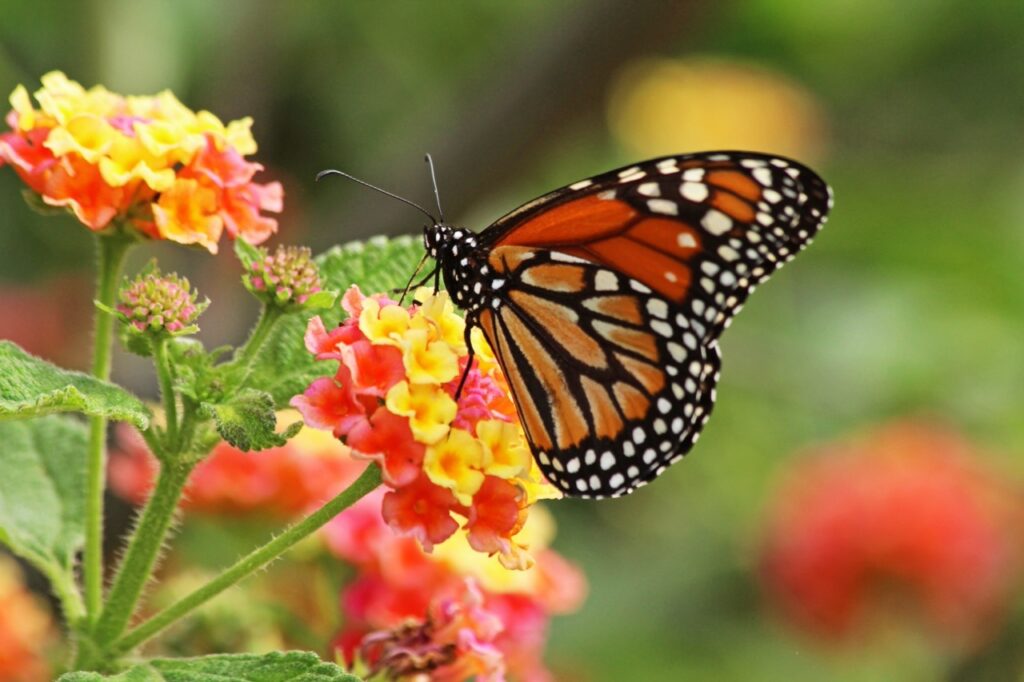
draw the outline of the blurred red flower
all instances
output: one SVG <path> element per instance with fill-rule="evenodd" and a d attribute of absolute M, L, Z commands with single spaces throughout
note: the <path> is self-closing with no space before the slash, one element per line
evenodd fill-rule
<path fill-rule="evenodd" d="M 76 275 L 67 275 L 57 278 L 43 280 L 30 285 L 7 283 L 0 285 L 0 338 L 11 340 L 29 352 L 66 367 L 86 367 L 88 360 L 88 344 L 68 343 L 69 338 L 89 323 L 90 302 L 88 281 Z"/>
<path fill-rule="evenodd" d="M 348 448 L 326 433 L 306 428 L 284 446 L 253 453 L 245 453 L 225 443 L 218 444 L 211 454 L 196 467 L 189 479 L 182 504 L 185 508 L 213 514 L 239 514 L 259 512 L 282 516 L 294 516 L 313 509 L 343 490 L 360 474 L 367 464 L 350 458 Z M 159 466 L 139 434 L 127 426 L 118 429 L 117 447 L 111 454 L 108 470 L 109 485 L 118 495 L 135 504 L 144 502 L 152 489 Z"/>
<path fill-rule="evenodd" d="M 26 588 L 17 564 L 9 557 L 0 555 L 0 680 L 7 682 L 35 682 L 51 678 L 49 667 L 45 654 L 46 650 L 53 642 L 55 633 L 51 617 L 35 596 Z"/>
<path fill-rule="evenodd" d="M 976 448 L 955 433 L 935 426 L 899 422 L 850 442 L 823 447 L 812 458 L 799 460 L 771 502 L 761 560 L 764 584 L 783 612 L 804 629 L 825 639 L 840 640 L 865 631 L 874 618 L 894 615 L 893 605 L 909 606 L 928 629 L 953 645 L 969 646 L 980 641 L 999 621 L 1018 567 L 1020 506 L 1018 491 L 985 466 Z"/>
<path fill-rule="evenodd" d="M 383 672 L 400 679 L 420 679 L 441 682 L 470 679 L 503 681 L 506 676 L 527 682 L 544 682 L 553 679 L 542 659 L 550 616 L 576 610 L 583 600 L 587 585 L 580 570 L 546 546 L 552 532 L 550 519 L 536 507 L 523 533 L 536 560 L 530 569 L 509 572 L 498 561 L 471 549 L 467 542 L 443 543 L 428 554 L 413 536 L 393 534 L 379 512 L 382 496 L 395 494 L 378 490 L 333 520 L 322 532 L 330 551 L 357 568 L 357 577 L 343 590 L 340 601 L 346 624 L 335 640 L 335 647 L 350 666 L 358 663 L 375 672 Z"/>

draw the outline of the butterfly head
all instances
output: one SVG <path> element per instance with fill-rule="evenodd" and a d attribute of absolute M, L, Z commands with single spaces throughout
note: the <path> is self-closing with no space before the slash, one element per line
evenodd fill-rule
<path fill-rule="evenodd" d="M 474 285 L 478 280 L 481 273 L 478 267 L 476 251 L 478 247 L 477 235 L 468 229 L 456 227 L 443 223 L 437 223 L 425 228 L 423 240 L 426 253 L 437 262 L 446 287 L 452 295 L 458 305 L 464 308 L 472 308 L 480 288 L 474 292 Z"/>
<path fill-rule="evenodd" d="M 433 225 L 424 227 L 423 241 L 425 250 L 430 257 L 437 261 L 444 248 L 444 245 L 448 242 L 451 236 L 454 231 L 452 227 L 444 224 L 435 224 Z"/>
<path fill-rule="evenodd" d="M 440 263 L 458 263 L 467 258 L 477 245 L 476 233 L 463 228 L 457 228 L 444 223 L 438 223 L 424 228 L 424 246 L 428 254 Z"/>

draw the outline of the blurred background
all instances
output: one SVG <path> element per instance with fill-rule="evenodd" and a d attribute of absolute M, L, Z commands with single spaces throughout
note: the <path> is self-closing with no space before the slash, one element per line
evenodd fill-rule
<path fill-rule="evenodd" d="M 338 167 L 428 206 L 433 200 L 422 153 L 433 152 L 445 211 L 453 222 L 479 228 L 546 190 L 643 158 L 706 149 L 754 149 L 798 157 L 819 171 L 836 190 L 834 217 L 812 247 L 757 292 L 722 340 L 724 368 L 715 415 L 692 455 L 635 496 L 601 503 L 563 501 L 548 505 L 560 524 L 554 547 L 585 571 L 591 590 L 582 610 L 554 621 L 546 657 L 558 680 L 1013 680 L 1024 675 L 1024 581 L 1019 571 L 1024 428 L 1024 5 L 1013 1 L 743 0 L 340 2 L 85 0 L 78 3 L 0 0 L 0 92 L 37 87 L 40 75 L 57 68 L 84 85 L 143 95 L 170 87 L 186 105 L 231 119 L 252 115 L 264 181 L 281 180 L 286 190 L 277 243 L 306 243 L 315 250 L 374 235 L 420 233 L 422 219 L 408 207 L 342 181 L 312 182 L 319 169 Z M 17 176 L 5 168 L 0 179 L 0 335 L 65 366 L 87 366 L 91 237 L 70 218 L 42 218 L 25 208 Z M 211 346 L 242 339 L 258 308 L 239 285 L 234 258 L 157 243 L 135 251 L 129 272 L 151 257 L 189 276 L 214 303 L 204 318 L 203 339 Z M 145 362 L 120 353 L 114 378 L 153 398 L 157 389 Z"/>

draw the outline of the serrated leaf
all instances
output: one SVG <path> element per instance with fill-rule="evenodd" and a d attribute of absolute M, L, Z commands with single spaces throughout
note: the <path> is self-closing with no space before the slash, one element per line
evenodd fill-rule
<path fill-rule="evenodd" d="M 107 676 L 90 672 L 76 672 L 68 673 L 59 678 L 59 682 L 360 682 L 359 678 L 347 673 L 337 665 L 323 661 L 312 652 L 276 652 L 264 655 L 247 654 L 217 655 L 186 659 L 156 659 L 133 667 L 117 675 Z"/>
<path fill-rule="evenodd" d="M 404 285 L 423 256 L 423 246 L 419 239 L 407 236 L 391 239 L 377 237 L 365 242 L 357 242 L 335 247 L 316 257 L 324 288 L 343 292 L 356 283 L 365 294 L 385 292 Z M 259 356 L 253 364 L 248 384 L 271 393 L 277 407 L 285 407 L 293 396 L 304 391 L 313 380 L 332 372 L 330 362 L 317 362 L 305 348 L 303 339 L 308 321 L 313 315 L 308 312 L 289 314 L 279 321 L 261 348 Z M 342 321 L 343 312 L 338 305 L 319 313 L 328 329 Z"/>
<path fill-rule="evenodd" d="M 221 403 L 202 403 L 202 409 L 205 415 L 213 419 L 218 433 L 228 443 L 243 451 L 260 450 L 283 445 L 301 429 L 301 421 L 293 424 L 280 434 L 275 432 L 276 418 L 273 398 L 267 393 L 254 389 L 244 388 Z"/>
<path fill-rule="evenodd" d="M 142 402 L 124 389 L 80 372 L 63 369 L 31 355 L 10 341 L 0 341 L 0 417 L 30 417 L 59 412 L 78 412 L 92 416 L 101 416 L 113 420 L 130 422 L 140 429 L 148 428 L 150 412 Z"/>
<path fill-rule="evenodd" d="M 50 578 L 59 594 L 65 595 L 73 589 L 75 555 L 84 542 L 84 496 L 86 469 L 87 428 L 82 422 L 66 416 L 47 416 L 36 419 L 0 421 L 0 518 L 0 542 L 31 563 Z"/>

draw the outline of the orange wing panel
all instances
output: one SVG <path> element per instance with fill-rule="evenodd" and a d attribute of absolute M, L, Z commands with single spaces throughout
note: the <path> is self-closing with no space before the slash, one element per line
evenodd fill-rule
<path fill-rule="evenodd" d="M 760 199 L 762 190 L 755 180 L 736 170 L 715 170 L 707 173 L 706 182 L 712 185 L 729 191 L 754 203 Z"/>
<path fill-rule="evenodd" d="M 755 211 L 753 206 L 746 201 L 729 192 L 717 191 L 713 193 L 709 203 L 712 207 L 726 214 L 734 220 L 747 223 L 753 223 L 755 219 Z"/>
<path fill-rule="evenodd" d="M 625 202 L 612 199 L 601 199 L 595 193 L 545 211 L 511 230 L 508 235 L 499 241 L 498 245 L 523 245 L 547 247 L 563 244 L 581 243 L 614 235 L 623 230 L 636 215 L 636 211 Z"/>
<path fill-rule="evenodd" d="M 642 282 L 666 298 L 673 301 L 681 301 L 689 288 L 691 276 L 690 269 L 679 261 L 645 244 L 623 237 L 617 237 L 589 244 L 586 248 L 599 258 L 602 262 L 634 279 Z"/>
<path fill-rule="evenodd" d="M 692 227 L 687 223 L 677 220 L 657 218 L 649 218 L 638 222 L 630 229 L 629 236 L 633 239 L 640 241 L 676 258 L 687 260 L 700 251 L 700 236 L 697 230 Z"/>

